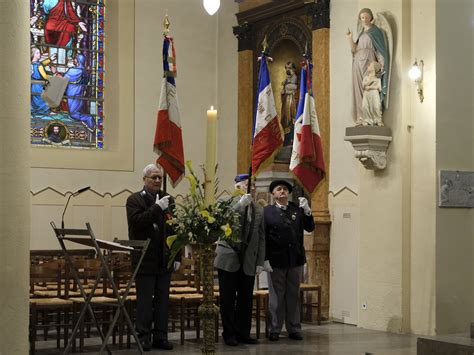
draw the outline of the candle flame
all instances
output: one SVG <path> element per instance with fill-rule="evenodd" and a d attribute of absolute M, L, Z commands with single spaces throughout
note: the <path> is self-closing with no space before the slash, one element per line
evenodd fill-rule
<path fill-rule="evenodd" d="M 211 105 L 210 109 L 211 111 L 214 110 L 214 107 Z"/>

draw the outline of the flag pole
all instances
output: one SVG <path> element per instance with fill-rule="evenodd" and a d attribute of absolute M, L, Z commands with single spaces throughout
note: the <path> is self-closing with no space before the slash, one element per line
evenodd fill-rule
<path fill-rule="evenodd" d="M 169 32 L 170 22 L 168 16 L 167 10 L 166 9 L 165 17 L 163 21 L 163 35 L 165 39 L 168 36 Z M 167 239 L 166 232 L 166 218 L 163 218 L 162 231 L 163 229 L 163 255 L 162 253 L 163 258 L 164 258 L 167 245 L 166 240 Z M 163 175 L 162 186 L 163 195 L 166 195 L 167 191 L 167 175 L 166 170 L 162 168 Z M 166 72 L 164 71 L 163 75 L 165 76 Z M 166 261 L 169 262 L 169 260 Z"/>
<path fill-rule="evenodd" d="M 170 23 L 167 10 L 166 9 L 165 16 L 163 22 L 163 35 L 164 37 L 168 36 L 169 32 Z M 165 194 L 167 193 L 167 174 L 165 170 L 163 168 L 163 178 L 162 189 Z M 166 222 L 164 218 L 163 228 L 163 232 L 165 229 L 165 224 Z M 166 75 L 165 71 L 164 74 L 165 75 Z M 166 245 L 166 240 L 165 243 Z"/>
<path fill-rule="evenodd" d="M 244 213 L 243 225 L 242 230 L 242 242 L 244 243 L 244 247 L 246 248 L 248 244 L 247 239 L 246 237 L 244 242 L 244 235 L 248 222 L 248 214 L 249 206 L 246 206 Z M 252 169 L 252 163 L 251 161 L 249 168 L 248 179 L 247 190 L 247 194 L 251 194 L 252 174 L 253 170 Z M 262 42 L 262 60 L 266 60 L 266 53 L 268 45 L 267 36 L 266 34 Z M 251 150 L 251 155 L 252 157 L 253 145 L 253 135 L 252 137 L 252 142 L 250 152 Z M 256 131 L 255 130 L 255 120 L 253 120 L 253 127 L 252 132 Z M 244 250 L 241 250 L 241 253 L 244 254 Z M 251 233 L 251 231 L 248 232 Z"/>

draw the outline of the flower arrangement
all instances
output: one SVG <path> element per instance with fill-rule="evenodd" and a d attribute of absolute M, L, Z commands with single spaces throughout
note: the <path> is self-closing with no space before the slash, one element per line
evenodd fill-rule
<path fill-rule="evenodd" d="M 178 252 L 187 245 L 192 244 L 207 246 L 215 242 L 219 239 L 227 239 L 235 242 L 239 242 L 240 219 L 239 215 L 233 208 L 234 200 L 235 196 L 225 200 L 219 200 L 214 203 L 207 206 L 204 201 L 204 193 L 203 188 L 193 169 L 191 161 L 186 161 L 186 165 L 190 174 L 185 176 L 189 183 L 189 193 L 184 199 L 182 203 L 176 203 L 173 217 L 166 222 L 172 226 L 175 234 L 167 238 L 167 243 L 171 250 L 170 265 Z"/>

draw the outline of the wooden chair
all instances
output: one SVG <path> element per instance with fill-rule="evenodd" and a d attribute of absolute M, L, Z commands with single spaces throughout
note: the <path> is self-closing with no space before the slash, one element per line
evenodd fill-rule
<path fill-rule="evenodd" d="M 304 307 L 310 308 L 310 315 L 313 308 L 316 308 L 317 314 L 316 313 L 317 319 L 317 324 L 320 325 L 321 323 L 321 286 L 313 284 L 301 283 L 300 286 L 300 318 L 303 322 L 304 311 Z M 314 295 L 315 291 L 317 295 L 317 301 L 313 300 Z M 304 298 L 305 294 L 307 299 L 306 303 Z"/>
<path fill-rule="evenodd" d="M 176 323 L 179 323 L 180 333 L 180 343 L 184 345 L 185 335 L 185 330 L 191 328 L 191 321 L 196 331 L 196 338 L 200 339 L 200 321 L 198 313 L 198 308 L 203 300 L 199 279 L 196 271 L 197 269 L 196 262 L 190 255 L 182 258 L 180 270 L 172 275 L 172 282 L 179 280 L 187 280 L 186 286 L 172 286 L 170 289 L 170 295 L 171 315 L 170 319 L 172 326 L 172 331 L 175 331 Z M 217 314 L 216 319 L 216 343 L 218 340 L 218 321 L 219 317 Z M 218 299 L 218 290 L 214 294 L 217 301 Z"/>
<path fill-rule="evenodd" d="M 256 289 L 253 294 L 255 307 L 253 313 L 255 317 L 256 325 L 256 338 L 260 339 L 261 323 L 262 318 L 265 322 L 265 336 L 268 337 L 268 319 L 267 315 L 268 305 L 268 297 L 269 293 L 268 289 Z"/>
<path fill-rule="evenodd" d="M 72 326 L 70 316 L 72 309 L 72 302 L 61 298 L 64 290 L 62 286 L 64 281 L 64 263 L 57 260 L 52 260 L 38 264 L 34 264 L 30 265 L 30 315 L 29 336 L 31 353 L 34 355 L 38 329 L 42 328 L 44 332 L 44 340 L 48 340 L 48 333 L 49 329 L 56 329 L 56 348 L 60 348 L 61 331 L 64 336 L 64 344 L 67 344 L 68 335 L 68 331 Z M 44 286 L 40 286 L 40 290 L 34 289 L 40 285 L 45 285 L 48 284 L 52 288 L 44 290 Z"/>
<path fill-rule="evenodd" d="M 72 263 L 76 270 L 82 286 L 86 294 L 90 294 L 93 290 L 89 287 L 96 282 L 96 279 L 100 277 L 98 285 L 91 300 L 91 304 L 96 315 L 101 315 L 94 320 L 90 317 L 85 318 L 79 328 L 79 349 L 81 353 L 84 348 L 84 339 L 91 337 L 91 326 L 96 325 L 96 320 L 101 327 L 102 333 L 105 333 L 110 322 L 113 312 L 116 308 L 117 303 L 117 299 L 112 297 L 106 297 L 112 294 L 112 290 L 107 287 L 108 285 L 106 273 L 101 273 L 102 264 L 100 260 L 96 258 L 72 258 Z M 86 300 L 74 291 L 66 290 L 64 297 L 73 302 L 73 319 L 76 320 L 79 312 Z M 115 333 L 112 340 L 115 345 Z M 72 348 L 75 350 L 75 341 Z M 75 288 L 80 285 L 74 285 Z"/>

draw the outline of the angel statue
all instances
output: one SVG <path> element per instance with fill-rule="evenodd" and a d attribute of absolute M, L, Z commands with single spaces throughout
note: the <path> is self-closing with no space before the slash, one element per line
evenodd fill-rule
<path fill-rule="evenodd" d="M 359 11 L 358 26 L 358 34 L 357 39 L 354 43 L 352 32 L 348 29 L 346 36 L 349 40 L 353 57 L 353 65 L 352 72 L 354 100 L 354 112 L 356 125 L 374 125 L 383 126 L 382 117 L 381 117 L 383 110 L 388 108 L 389 98 L 389 90 L 391 63 L 391 57 L 393 42 L 391 28 L 385 16 L 381 13 L 377 13 L 377 17 L 375 19 L 372 12 L 369 8 L 365 8 Z M 368 75 L 373 76 L 372 70 L 367 73 L 369 65 L 374 62 L 380 64 L 381 68 L 377 71 L 377 75 L 380 79 L 381 88 L 378 91 L 380 99 L 381 111 L 374 120 L 373 115 L 369 115 L 370 112 L 379 111 L 377 106 L 375 109 L 364 107 L 363 98 L 365 89 L 367 95 L 367 84 L 368 79 L 363 79 Z"/>

